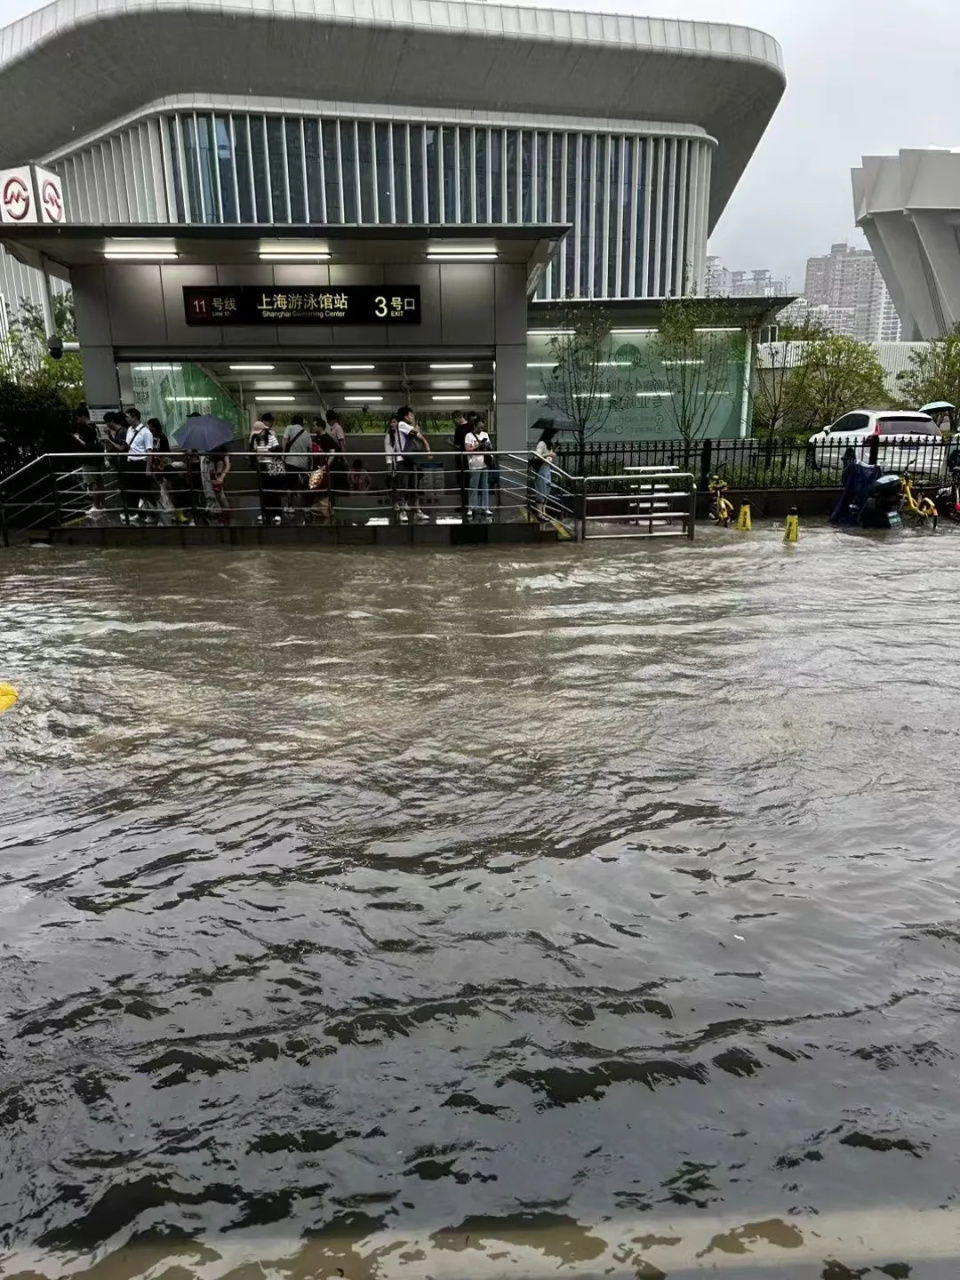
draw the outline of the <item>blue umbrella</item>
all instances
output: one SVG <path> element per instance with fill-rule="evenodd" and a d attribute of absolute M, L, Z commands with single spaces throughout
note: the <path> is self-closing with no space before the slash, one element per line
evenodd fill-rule
<path fill-rule="evenodd" d="M 208 414 L 189 418 L 172 432 L 173 439 L 181 449 L 202 452 L 210 452 L 222 448 L 232 441 L 235 429 L 233 424 Z"/>

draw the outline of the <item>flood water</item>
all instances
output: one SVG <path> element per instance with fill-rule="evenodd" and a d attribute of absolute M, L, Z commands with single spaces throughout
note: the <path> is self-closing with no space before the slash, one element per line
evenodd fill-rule
<path fill-rule="evenodd" d="M 611 1276 L 653 1280 L 711 1273 L 762 1280 L 953 1277 L 960 1273 L 960 928 L 957 596 L 960 535 L 858 537 L 808 528 L 795 548 L 773 531 L 706 531 L 696 544 L 608 544 L 527 551 L 94 553 L 37 549 L 0 553 L 0 675 L 22 695 L 0 727 L 0 1275 L 108 1280 Z"/>

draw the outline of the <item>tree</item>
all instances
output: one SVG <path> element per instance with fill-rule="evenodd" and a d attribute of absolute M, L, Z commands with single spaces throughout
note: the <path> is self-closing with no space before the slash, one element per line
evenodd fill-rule
<path fill-rule="evenodd" d="M 609 344 L 611 321 L 605 309 L 592 307 L 560 308 L 556 314 L 557 331 L 547 340 L 548 351 L 554 366 L 542 374 L 541 383 L 547 405 L 576 432 L 579 472 L 583 474 L 586 439 L 601 430 L 614 412 L 624 407 L 627 400 L 610 358 Z"/>
<path fill-rule="evenodd" d="M 0 345 L 0 378 L 43 393 L 52 392 L 60 395 L 67 406 L 75 406 L 83 400 L 83 381 L 82 364 L 78 352 L 65 353 L 61 360 L 53 360 L 47 350 L 47 335 L 42 310 L 28 299 L 22 298 L 15 318 L 10 321 L 8 341 Z M 76 341 L 73 296 L 70 292 L 53 296 L 52 300 L 55 329 L 64 341 Z"/>
<path fill-rule="evenodd" d="M 729 326 L 729 316 L 721 304 L 708 299 L 691 297 L 668 300 L 663 304 L 660 328 L 653 341 L 654 354 L 662 369 L 661 377 L 664 391 L 664 412 L 672 421 L 678 435 L 688 447 L 704 437 L 718 408 L 718 399 L 735 381 L 738 395 L 741 387 L 745 354 L 745 337 L 743 331 Z"/>
<path fill-rule="evenodd" d="M 803 405 L 810 371 L 810 344 L 826 334 L 817 322 L 806 319 L 800 326 L 780 326 L 777 342 L 759 342 L 759 335 L 755 335 L 751 405 L 754 434 L 771 443 L 788 429 Z"/>
<path fill-rule="evenodd" d="M 902 408 L 915 409 L 927 403 L 946 401 L 956 406 L 960 405 L 960 326 L 956 326 L 948 335 L 911 352 L 909 368 L 897 375 L 899 402 Z"/>
<path fill-rule="evenodd" d="M 792 407 L 787 427 L 799 434 L 808 434 L 834 422 L 845 413 L 860 408 L 881 407 L 890 400 L 885 387 L 884 371 L 873 349 L 867 344 L 844 335 L 824 334 L 808 343 L 802 374 L 802 385 L 795 397 L 791 391 Z M 801 371 L 795 370 L 788 375 L 788 381 L 801 380 Z"/>

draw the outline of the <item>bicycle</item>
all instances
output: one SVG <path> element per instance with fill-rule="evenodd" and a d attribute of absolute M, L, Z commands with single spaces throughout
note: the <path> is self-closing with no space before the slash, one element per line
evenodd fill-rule
<path fill-rule="evenodd" d="M 937 505 L 921 488 L 914 490 L 914 477 L 908 472 L 901 475 L 899 510 L 902 517 L 909 518 L 918 526 L 924 526 L 930 521 L 932 529 L 936 529 L 939 516 Z"/>
<path fill-rule="evenodd" d="M 710 478 L 708 490 L 712 497 L 709 510 L 710 515 L 716 524 L 726 528 L 734 514 L 734 508 L 732 502 L 726 497 L 727 483 L 719 477 L 715 475 Z"/>

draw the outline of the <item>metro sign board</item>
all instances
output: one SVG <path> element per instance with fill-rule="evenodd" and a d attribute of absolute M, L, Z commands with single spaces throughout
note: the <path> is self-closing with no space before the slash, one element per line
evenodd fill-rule
<path fill-rule="evenodd" d="M 65 208 L 61 181 L 57 174 L 35 165 L 34 170 L 35 190 L 38 201 L 40 221 L 51 224 L 61 224 L 65 222 Z"/>
<path fill-rule="evenodd" d="M 0 222 L 7 224 L 22 225 L 35 223 L 39 221 L 36 204 L 31 170 L 29 166 L 0 171 Z"/>

